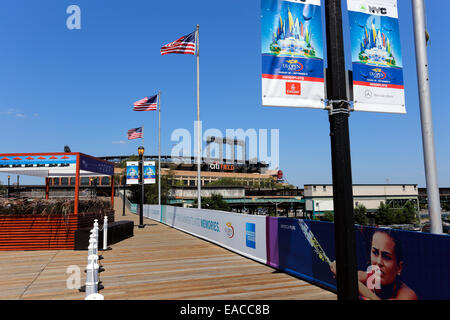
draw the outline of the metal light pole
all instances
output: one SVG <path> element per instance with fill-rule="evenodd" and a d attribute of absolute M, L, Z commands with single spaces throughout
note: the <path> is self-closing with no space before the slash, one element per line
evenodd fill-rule
<path fill-rule="evenodd" d="M 428 207 L 430 219 L 430 232 L 442 235 L 443 231 L 440 204 L 440 199 L 437 175 L 437 170 L 435 154 L 433 126 L 432 119 L 430 91 L 427 51 L 425 8 L 423 0 L 412 0 L 412 4 L 414 25 L 415 43 L 416 63 L 419 93 L 422 135 L 427 191 Z"/>
<path fill-rule="evenodd" d="M 17 181 L 18 195 L 19 199 L 20 197 L 20 187 L 19 180 L 20 176 L 18 174 L 17 177 Z"/>
<path fill-rule="evenodd" d="M 334 217 L 335 239 L 336 265 L 337 295 L 339 300 L 358 300 L 358 287 L 355 234 L 353 215 L 353 200 L 349 132 L 348 119 L 350 111 L 347 95 L 347 86 L 344 51 L 343 40 L 342 21 L 341 0 L 326 0 L 325 10 L 326 24 L 328 71 L 326 77 L 327 95 L 331 108 L 329 113 L 333 186 Z"/>
<path fill-rule="evenodd" d="M 198 196 L 197 194 L 198 205 L 198 209 L 201 209 L 201 175 L 200 170 L 201 172 L 202 156 L 202 144 L 201 146 L 202 140 L 201 132 L 200 113 L 200 95 L 199 80 L 200 82 L 199 67 L 199 25 L 197 25 L 196 30 L 196 43 L 197 77 L 197 188 Z"/>
<path fill-rule="evenodd" d="M 8 180 L 7 195 L 8 200 L 10 196 L 10 175 L 8 175 Z"/>
<path fill-rule="evenodd" d="M 125 216 L 125 208 L 126 202 L 125 204 L 126 194 L 126 188 L 125 183 L 126 179 L 125 178 L 124 180 L 125 176 L 122 176 L 122 180 L 123 194 L 123 212 L 122 216 Z"/>
<path fill-rule="evenodd" d="M 139 159 L 139 178 L 141 186 L 141 197 L 140 206 L 139 219 L 139 223 L 138 227 L 140 228 L 144 228 L 143 215 L 144 195 L 144 184 L 143 163 L 144 147 L 140 146 L 138 149 Z"/>

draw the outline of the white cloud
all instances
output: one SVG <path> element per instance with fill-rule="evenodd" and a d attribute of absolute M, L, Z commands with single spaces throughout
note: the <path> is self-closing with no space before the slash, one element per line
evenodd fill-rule
<path fill-rule="evenodd" d="M 126 144 L 127 142 L 123 140 L 118 140 L 120 141 L 114 141 L 111 143 L 116 144 Z"/>
<path fill-rule="evenodd" d="M 25 115 L 21 113 L 18 113 L 14 116 L 19 117 L 25 117 Z"/>

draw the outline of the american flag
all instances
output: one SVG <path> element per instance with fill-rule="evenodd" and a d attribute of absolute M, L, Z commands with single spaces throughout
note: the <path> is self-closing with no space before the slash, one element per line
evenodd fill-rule
<path fill-rule="evenodd" d="M 193 32 L 174 41 L 161 47 L 161 55 L 170 54 L 170 53 L 183 54 L 190 54 L 195 55 L 196 53 L 196 31 Z"/>
<path fill-rule="evenodd" d="M 142 127 L 137 127 L 139 128 L 135 128 L 128 130 L 128 134 L 127 135 L 129 140 L 133 139 L 142 138 L 143 138 Z"/>
<path fill-rule="evenodd" d="M 153 95 L 155 96 L 147 97 L 146 97 L 138 101 L 134 102 L 134 106 L 133 110 L 136 111 L 149 111 L 156 110 L 157 108 L 157 103 L 158 95 Z"/>

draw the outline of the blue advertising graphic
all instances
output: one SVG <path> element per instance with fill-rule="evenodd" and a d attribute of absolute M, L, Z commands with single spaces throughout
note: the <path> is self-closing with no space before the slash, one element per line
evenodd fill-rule
<path fill-rule="evenodd" d="M 321 19 L 320 0 L 307 0 L 303 1 L 289 0 L 284 1 L 278 0 L 261 0 L 261 11 L 262 15 L 261 24 L 262 31 L 261 35 L 263 106 L 308 107 L 315 108 L 324 108 L 323 36 Z"/>
<path fill-rule="evenodd" d="M 103 161 L 93 158 L 86 156 L 80 155 L 80 170 L 82 170 L 108 175 L 113 175 L 114 173 L 114 165 L 111 163 L 107 163 Z"/>
<path fill-rule="evenodd" d="M 151 162 L 144 162 L 144 167 L 143 165 L 144 171 L 144 184 L 152 184 L 156 183 L 156 175 L 155 162 L 153 161 L 149 161 Z"/>
<path fill-rule="evenodd" d="M 127 162 L 126 173 L 126 184 L 138 184 L 139 182 L 139 176 L 138 178 L 139 171 L 139 167 L 138 162 Z"/>
<path fill-rule="evenodd" d="M 355 110 L 394 113 L 405 113 L 405 107 L 403 73 L 403 66 L 400 43 L 400 35 L 395 0 L 385 7 L 380 7 L 379 1 L 369 0 L 348 0 L 353 76 Z"/>
<path fill-rule="evenodd" d="M 16 154 L 18 155 L 4 156 L 0 158 L 0 167 L 16 167 L 35 166 L 39 167 L 43 166 L 56 165 L 67 165 L 76 163 L 76 155 L 46 154 L 30 154 L 22 155 Z"/>
<path fill-rule="evenodd" d="M 256 228 L 254 223 L 248 223 L 247 221 L 246 226 L 246 246 L 255 249 L 256 247 Z"/>
<path fill-rule="evenodd" d="M 450 275 L 447 270 L 450 262 L 450 236 L 366 226 L 355 226 L 357 266 L 360 300 L 387 299 L 413 300 L 450 299 Z M 277 240 L 279 269 L 291 274 L 326 287 L 332 290 L 336 290 L 335 270 L 334 231 L 334 223 L 305 220 L 303 222 L 288 218 L 278 218 L 278 229 Z"/>

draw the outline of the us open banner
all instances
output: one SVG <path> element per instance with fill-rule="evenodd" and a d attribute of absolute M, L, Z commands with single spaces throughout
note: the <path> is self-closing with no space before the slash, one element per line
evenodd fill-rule
<path fill-rule="evenodd" d="M 156 182 L 156 177 L 155 162 L 153 161 L 144 161 L 144 184 L 155 184 Z"/>
<path fill-rule="evenodd" d="M 139 168 L 138 162 L 133 162 L 127 161 L 126 174 L 126 183 L 127 185 L 134 184 L 139 184 L 138 178 Z"/>
<path fill-rule="evenodd" d="M 406 113 L 403 76 L 403 69 L 398 21 L 397 0 L 347 0 L 349 17 L 352 57 L 353 75 L 354 111 L 364 111 L 394 113 Z"/>
<path fill-rule="evenodd" d="M 320 0 L 261 0 L 261 14 L 262 75 L 262 106 L 269 106 L 292 107 L 324 108 L 324 79 L 323 56 L 323 41 Z"/>

